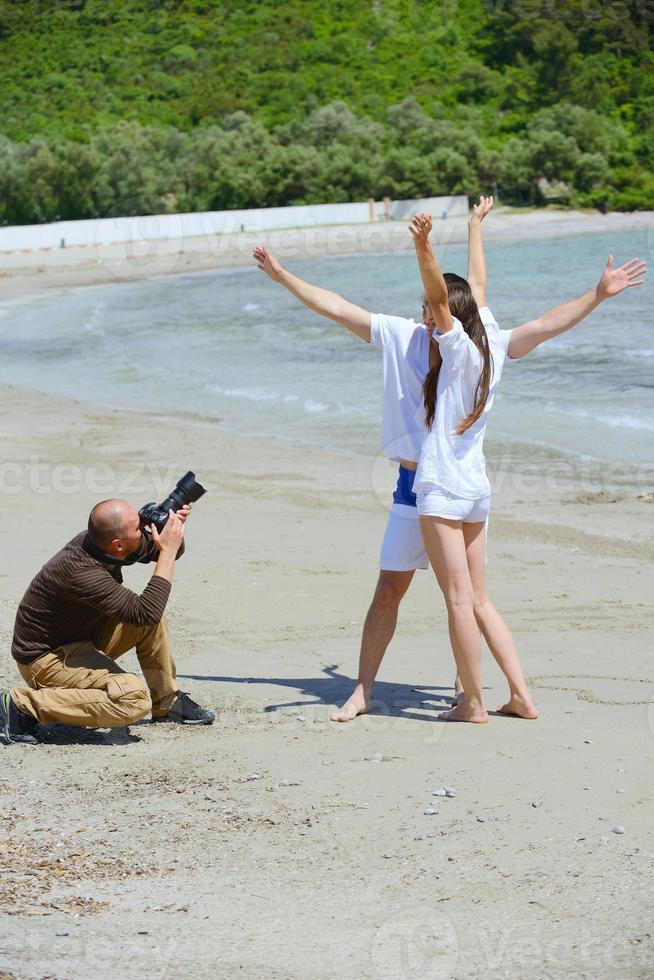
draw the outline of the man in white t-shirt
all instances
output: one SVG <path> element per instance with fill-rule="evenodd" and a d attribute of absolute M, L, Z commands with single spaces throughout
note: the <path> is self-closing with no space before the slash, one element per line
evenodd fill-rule
<path fill-rule="evenodd" d="M 371 313 L 332 292 L 306 282 L 289 272 L 264 248 L 256 248 L 253 254 L 258 266 L 274 281 L 283 285 L 309 309 L 341 324 L 367 343 L 381 348 L 383 363 L 382 451 L 399 465 L 398 481 L 389 514 L 381 549 L 379 579 L 363 627 L 357 683 L 351 696 L 343 706 L 330 716 L 333 721 L 348 721 L 370 710 L 373 684 L 383 657 L 395 631 L 400 602 L 408 589 L 416 570 L 428 568 L 428 561 L 422 538 L 412 486 L 425 430 L 418 419 L 422 402 L 422 386 L 429 368 L 437 366 L 440 358 L 437 345 L 429 343 L 435 326 L 427 303 L 423 302 L 421 323 L 404 318 Z M 469 224 L 468 278 L 479 304 L 485 306 L 486 275 L 480 223 L 493 206 L 493 199 L 482 197 L 474 209 Z M 457 678 L 454 695 L 461 693 Z"/>

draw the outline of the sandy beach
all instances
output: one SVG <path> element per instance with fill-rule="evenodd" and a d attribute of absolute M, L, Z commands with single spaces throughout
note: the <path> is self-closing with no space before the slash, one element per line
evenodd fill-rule
<path fill-rule="evenodd" d="M 19 297 L 37 290 L 149 279 L 162 276 L 250 265 L 252 248 L 264 242 L 285 262 L 308 259 L 406 250 L 410 245 L 405 222 L 281 229 L 276 231 L 213 235 L 196 238 L 125 241 L 121 220 L 116 218 L 116 244 L 92 244 L 86 247 L 0 253 L 0 301 Z M 492 223 L 484 231 L 485 241 L 530 240 L 584 233 L 606 233 L 643 229 L 651 236 L 654 219 L 653 212 L 611 213 L 604 215 L 594 211 L 547 209 L 515 209 L 495 206 Z M 450 217 L 446 221 L 434 216 L 433 241 L 442 255 L 447 246 L 467 241 L 467 221 L 465 217 Z M 150 216 L 143 221 L 143 236 L 151 235 L 154 218 Z"/>
<path fill-rule="evenodd" d="M 377 574 L 377 557 L 394 470 L 383 461 L 236 435 L 215 422 L 99 409 L 11 387 L 0 388 L 5 526 L 2 569 L 0 689 L 18 681 L 9 651 L 15 607 L 38 566 L 82 527 L 91 504 L 114 492 L 139 503 L 165 493 L 186 468 L 193 468 L 210 491 L 195 507 L 169 608 L 182 687 L 220 716 L 212 728 L 188 731 L 144 723 L 111 733 L 50 729 L 43 746 L 3 748 L 0 778 L 0 977 L 10 978 L 246 977 L 250 978 L 425 977 L 646 978 L 653 973 L 652 928 L 651 766 L 654 747 L 654 671 L 651 660 L 652 497 L 606 484 L 582 484 L 574 473 L 553 483 L 544 458 L 526 474 L 494 449 L 488 462 L 502 477 L 494 502 L 489 547 L 491 594 L 513 628 L 541 715 L 536 723 L 494 717 L 482 728 L 439 723 L 436 713 L 450 702 L 453 671 L 444 611 L 431 572 L 418 573 L 401 610 L 399 628 L 380 672 L 375 713 L 342 727 L 328 722 L 329 711 L 348 695 L 355 675 L 361 626 Z M 489 706 L 500 704 L 505 694 L 501 676 L 487 653 L 484 672 Z M 64 284 L 64 272 L 51 270 L 31 277 L 30 284 Z M 135 567 L 125 576 L 131 588 L 141 589 L 149 570 Z M 457 789 L 453 799 L 431 795 L 443 785 Z"/>

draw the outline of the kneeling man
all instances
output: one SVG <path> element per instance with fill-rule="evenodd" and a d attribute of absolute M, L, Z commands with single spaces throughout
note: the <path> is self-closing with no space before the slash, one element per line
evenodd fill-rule
<path fill-rule="evenodd" d="M 184 724 L 212 724 L 215 713 L 202 708 L 179 690 L 164 611 L 170 594 L 175 562 L 184 550 L 184 524 L 191 510 L 188 505 L 177 512 L 170 511 L 168 521 L 159 533 L 153 524 L 145 535 L 137 510 L 124 500 L 114 499 L 98 503 L 90 514 L 87 532 L 81 532 L 43 566 L 26 591 L 17 612 L 11 653 L 27 686 L 0 695 L 0 734 L 6 741 L 36 743 L 36 725 L 55 722 L 92 728 L 119 727 L 137 722 L 151 712 L 153 721 L 169 721 Z M 141 595 L 124 587 L 121 566 L 156 561 L 153 575 Z M 117 658 L 134 647 L 146 683 L 117 665 Z"/>

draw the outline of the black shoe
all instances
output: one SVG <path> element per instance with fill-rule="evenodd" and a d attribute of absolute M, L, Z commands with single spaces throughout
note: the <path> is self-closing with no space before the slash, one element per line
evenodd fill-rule
<path fill-rule="evenodd" d="M 9 693 L 0 693 L 0 736 L 9 744 L 15 743 L 38 744 L 38 740 L 35 736 L 37 722 L 29 715 L 19 710 L 14 703 Z"/>
<path fill-rule="evenodd" d="M 212 724 L 215 718 L 215 713 L 211 710 L 203 708 L 193 701 L 187 693 L 180 691 L 175 701 L 165 716 L 151 718 L 153 722 L 173 722 L 188 725 L 208 725 Z"/>

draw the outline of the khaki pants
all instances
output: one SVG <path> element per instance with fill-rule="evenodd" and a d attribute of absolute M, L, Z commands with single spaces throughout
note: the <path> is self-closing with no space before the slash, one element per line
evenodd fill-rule
<path fill-rule="evenodd" d="M 138 627 L 105 618 L 96 625 L 89 640 L 65 644 L 27 664 L 18 664 L 19 671 L 30 687 L 11 691 L 11 697 L 18 708 L 44 724 L 56 722 L 87 727 L 121 727 L 137 722 L 151 711 L 154 718 L 167 713 L 179 688 L 170 646 L 169 632 L 165 618 L 153 626 Z M 121 669 L 114 661 L 134 646 L 150 695 L 138 677 Z"/>

